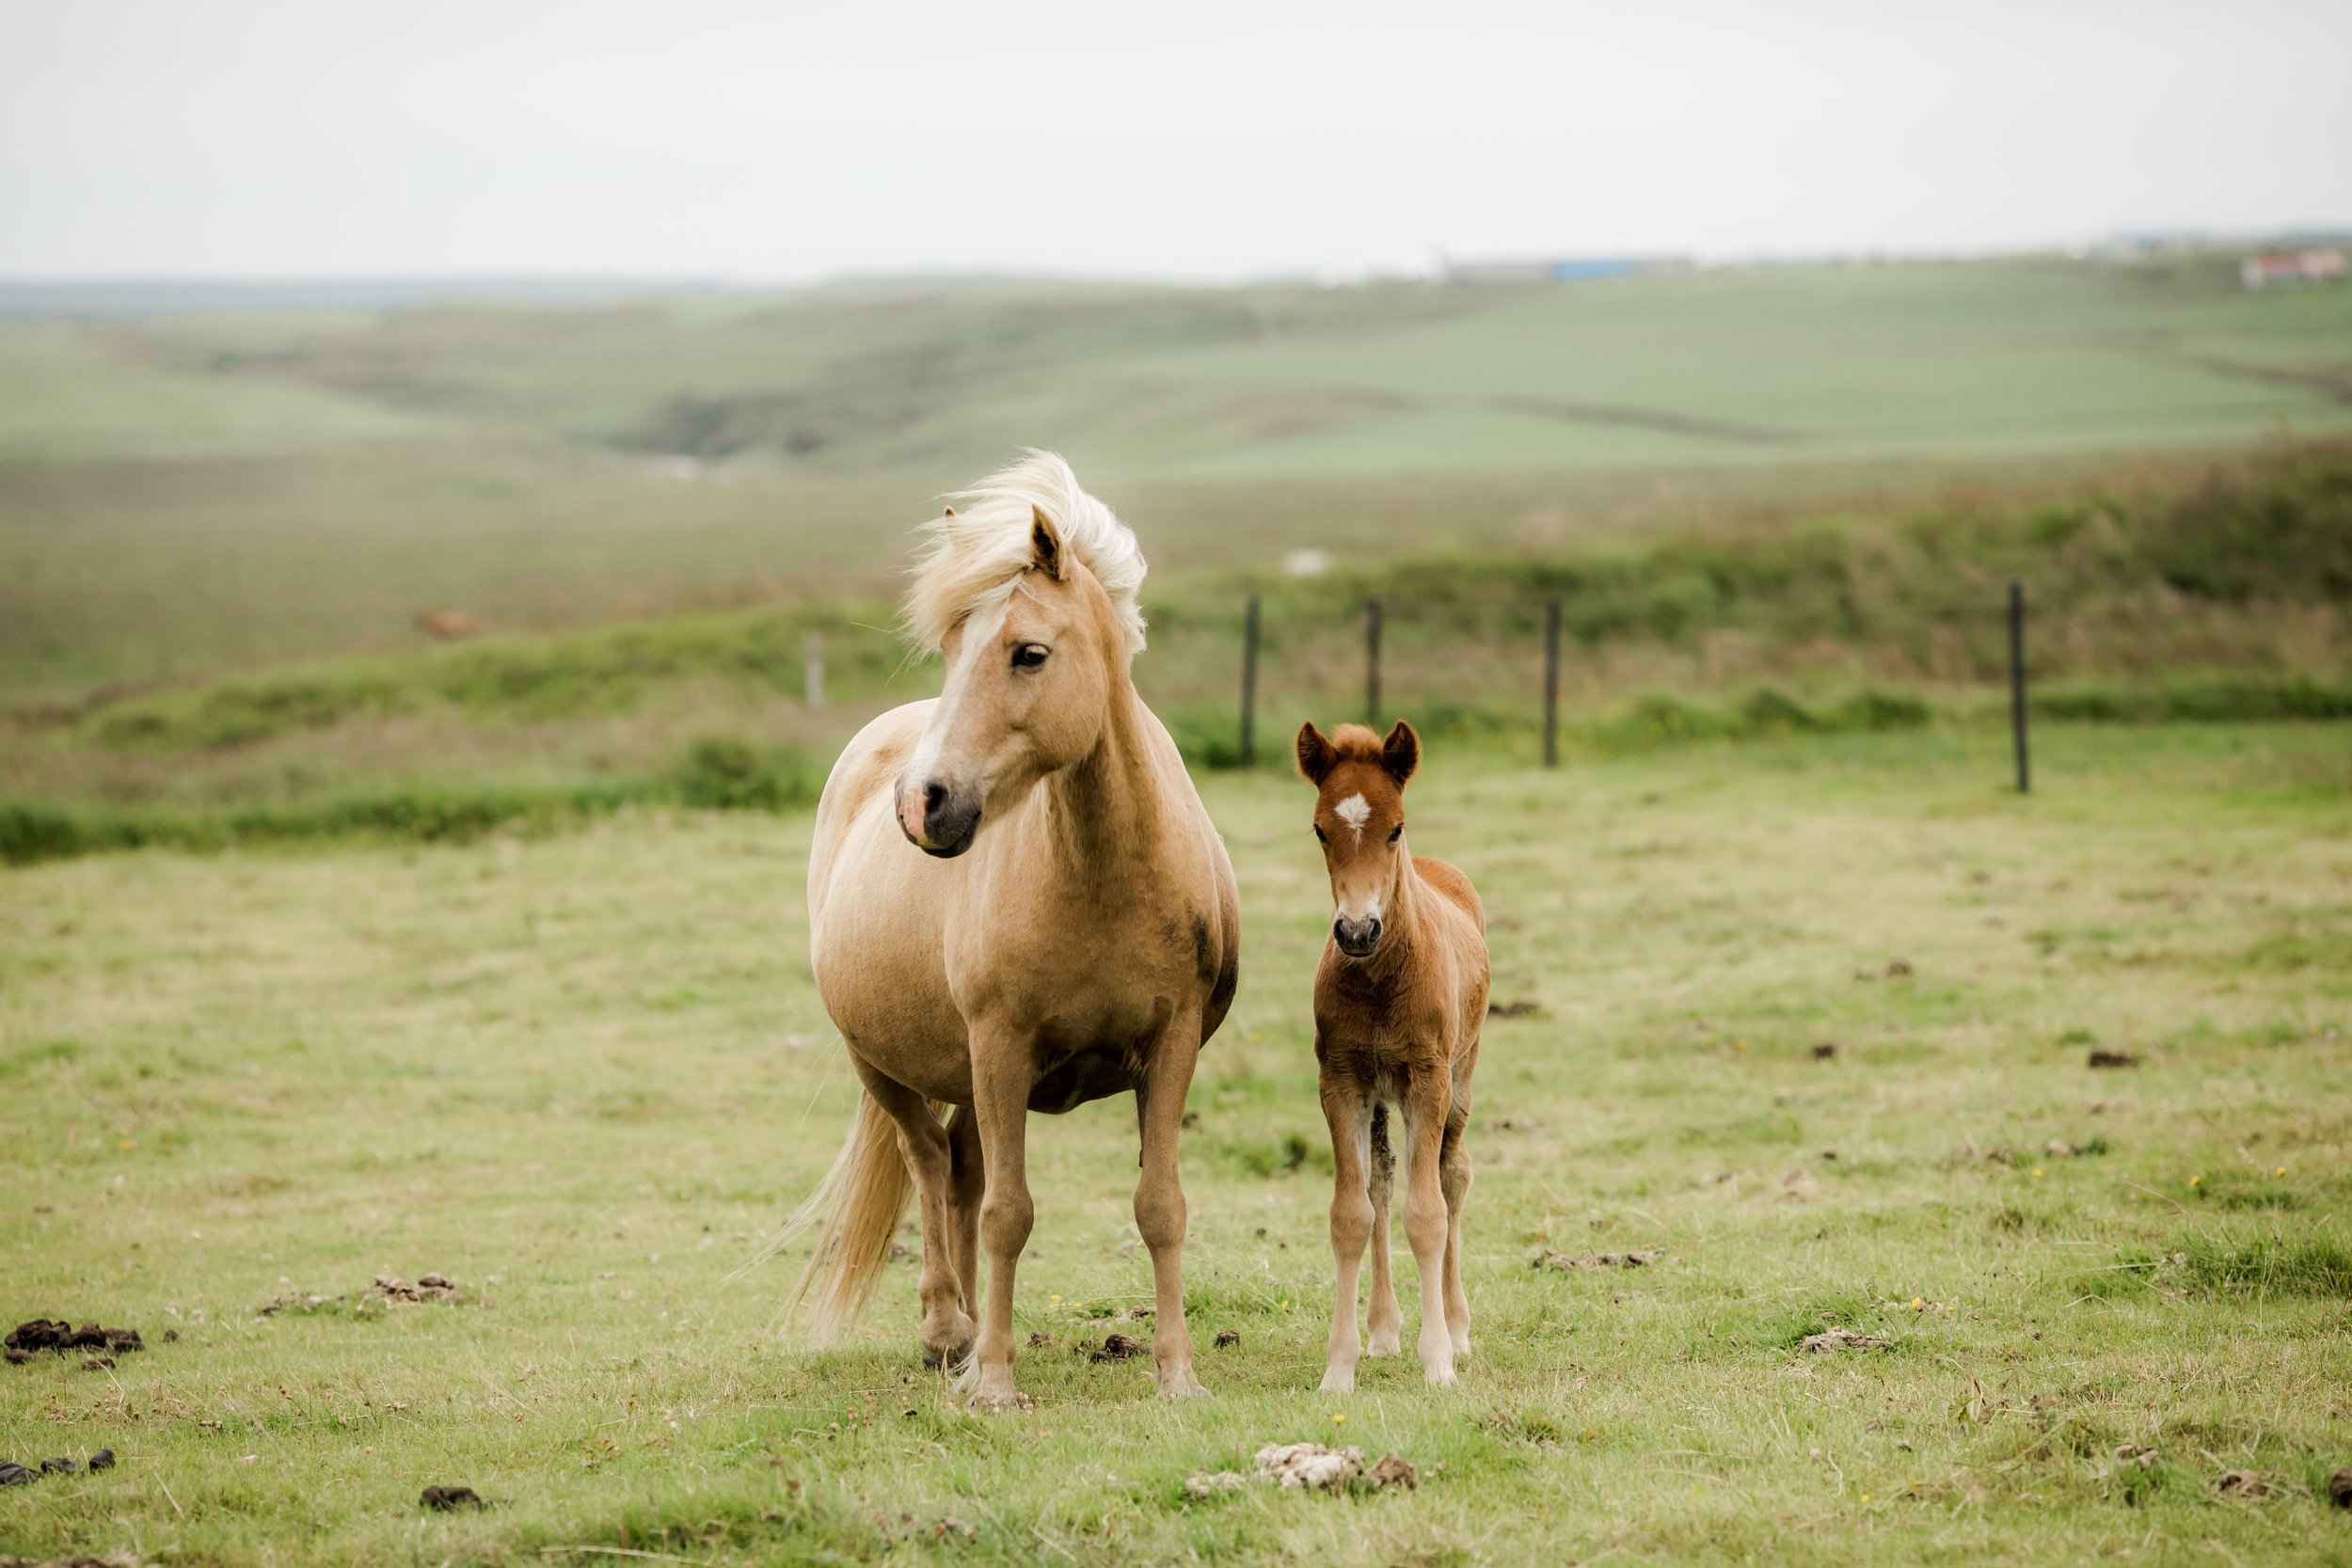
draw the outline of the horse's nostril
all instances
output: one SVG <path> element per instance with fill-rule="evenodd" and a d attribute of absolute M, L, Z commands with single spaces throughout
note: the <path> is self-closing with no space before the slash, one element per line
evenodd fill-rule
<path fill-rule="evenodd" d="M 927 814 L 938 811 L 946 801 L 948 792 L 945 785 L 937 782 L 927 783 L 924 791 L 924 806 Z"/>

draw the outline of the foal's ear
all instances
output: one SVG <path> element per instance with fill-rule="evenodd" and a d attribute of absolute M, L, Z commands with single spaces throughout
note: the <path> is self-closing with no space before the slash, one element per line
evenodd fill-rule
<path fill-rule="evenodd" d="M 1319 786 L 1338 762 L 1337 752 L 1330 742 L 1310 720 L 1302 725 L 1295 738 L 1295 755 L 1298 770 L 1309 782 Z"/>
<path fill-rule="evenodd" d="M 1421 750 L 1417 735 L 1407 722 L 1400 720 L 1383 740 L 1381 763 L 1383 768 L 1401 788 L 1417 770 Z"/>
<path fill-rule="evenodd" d="M 1062 547 L 1057 531 L 1041 509 L 1033 504 L 1031 546 L 1033 566 L 1057 580 L 1062 579 Z"/>

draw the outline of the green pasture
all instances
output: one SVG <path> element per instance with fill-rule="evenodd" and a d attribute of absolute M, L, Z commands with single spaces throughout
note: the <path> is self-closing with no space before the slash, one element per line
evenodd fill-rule
<path fill-rule="evenodd" d="M 1414 848 L 1458 860 L 1486 895 L 1499 1002 L 1476 1081 L 1467 1270 L 1476 1345 L 1458 1390 L 1428 1392 L 1408 1359 L 1366 1363 L 1354 1397 L 1316 1395 L 1331 1277 L 1306 997 L 1327 909 L 1298 784 L 1275 773 L 1202 775 L 1241 878 L 1246 927 L 1241 996 L 1194 1084 L 1187 1295 L 1210 1401 L 1162 1404 L 1142 1368 L 1087 1356 L 1151 1291 L 1131 1222 L 1133 1117 L 1118 1101 L 1032 1123 L 1039 1223 L 1022 1277 L 1024 1415 L 971 1417 L 915 1355 L 912 1267 L 896 1266 L 854 1344 L 806 1356 L 772 1332 L 787 1265 L 722 1282 L 829 1162 L 852 1101 L 804 960 L 805 816 L 633 807 L 568 832 L 446 846 L 121 853 L 0 873 L 0 1309 L 138 1328 L 148 1348 L 93 1370 L 55 1355 L 0 1368 L 0 1459 L 117 1451 L 116 1468 L 0 1489 L 0 1552 L 191 1563 L 1679 1561 L 2322 1563 L 2352 1553 L 2352 1517 L 2327 1503 L 2328 1476 L 2352 1462 L 2351 1103 L 2343 1082 L 2352 1014 L 2352 769 L 2343 723 L 2044 728 L 2039 792 L 2010 795 L 1994 725 L 1687 744 L 1541 772 L 1438 743 L 1409 797 Z M 1421 1469 L 1413 1493 L 1184 1495 L 1184 1478 L 1299 1438 L 1399 1452 Z M 455 1300 L 386 1306 L 372 1279 L 452 1278 Z M 1531 1259 L 1653 1250 L 1646 1267 L 1542 1269 Z M 425 1513 L 426 1484 L 473 1486 L 485 1512 Z M 1835 1325 L 1885 1346 L 1810 1354 L 1799 1341 Z"/>
<path fill-rule="evenodd" d="M 422 642 L 419 613 L 455 609 L 493 630 L 546 629 L 755 601 L 885 594 L 906 529 L 939 492 L 994 468 L 1024 445 L 1054 445 L 1137 525 L 1161 573 L 1271 573 L 1296 547 L 1356 562 L 1438 552 L 1536 553 L 1757 519 L 1882 516 L 1992 489 L 2031 497 L 2352 430 L 2352 289 L 2248 295 L 2222 255 L 2126 266 L 2059 261 L 1774 268 L 1542 289 L 1271 286 L 1221 290 L 1033 282 L 882 283 L 587 306 L 434 305 L 368 315 L 294 312 L 95 322 L 0 322 L 0 689 L 45 697 Z"/>

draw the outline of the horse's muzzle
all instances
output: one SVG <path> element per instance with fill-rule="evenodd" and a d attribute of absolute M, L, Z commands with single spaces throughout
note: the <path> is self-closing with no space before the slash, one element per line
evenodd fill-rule
<path fill-rule="evenodd" d="M 937 858 L 954 858 L 969 848 L 976 836 L 982 814 L 982 802 L 977 793 L 958 791 L 935 779 L 917 784 L 910 782 L 901 785 L 896 810 L 904 835 L 917 847 Z"/>
<path fill-rule="evenodd" d="M 1357 920 L 1343 916 L 1335 918 L 1332 929 L 1333 939 L 1343 954 L 1350 958 L 1359 959 L 1371 957 L 1378 948 L 1383 929 L 1382 923 L 1376 914 Z"/>

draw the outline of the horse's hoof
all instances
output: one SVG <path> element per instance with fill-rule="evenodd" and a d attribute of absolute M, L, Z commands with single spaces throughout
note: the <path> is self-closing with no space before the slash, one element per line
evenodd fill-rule
<path fill-rule="evenodd" d="M 923 1365 L 928 1369 L 952 1368 L 963 1362 L 971 1354 L 974 1341 L 969 1338 L 943 1349 L 927 1344 L 922 1347 Z"/>
<path fill-rule="evenodd" d="M 1352 1394 L 1355 1389 L 1355 1373 L 1353 1368 L 1331 1367 L 1327 1370 L 1319 1388 L 1320 1393 L 1341 1395 Z"/>
<path fill-rule="evenodd" d="M 969 1410 L 982 1414 L 1005 1414 L 1034 1409 L 1034 1401 L 1027 1395 L 1017 1391 L 1008 1392 L 982 1391 L 974 1393 L 967 1402 Z"/>
<path fill-rule="evenodd" d="M 1431 1387 L 1450 1387 L 1457 1386 L 1458 1380 L 1454 1369 L 1450 1365 L 1424 1367 L 1425 1381 Z"/>
<path fill-rule="evenodd" d="M 1157 1378 L 1158 1391 L 1162 1397 L 1176 1400 L 1207 1397 L 1208 1392 L 1200 1382 L 1191 1368 L 1185 1367 L 1173 1371 L 1161 1371 Z"/>
<path fill-rule="evenodd" d="M 1401 1330 L 1394 1329 L 1385 1330 L 1375 1328 L 1372 1330 L 1365 1348 L 1365 1354 L 1376 1357 L 1396 1354 L 1402 1351 Z"/>

